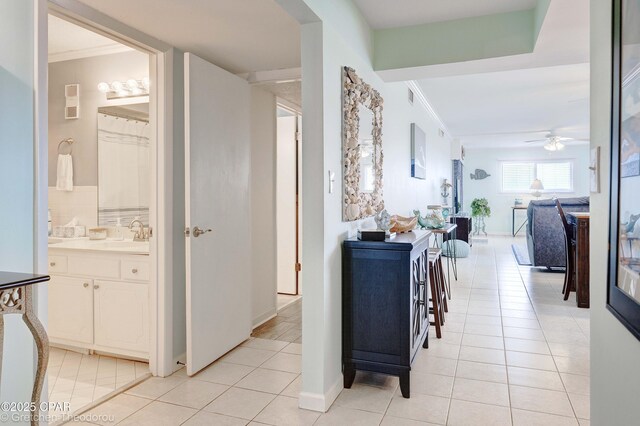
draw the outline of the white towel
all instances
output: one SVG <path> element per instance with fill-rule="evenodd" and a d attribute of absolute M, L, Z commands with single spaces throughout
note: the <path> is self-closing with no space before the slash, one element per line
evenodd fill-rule
<path fill-rule="evenodd" d="M 73 167 L 72 156 L 69 154 L 61 154 L 58 156 L 57 171 L 57 182 L 56 186 L 57 190 L 62 191 L 73 191 Z"/>

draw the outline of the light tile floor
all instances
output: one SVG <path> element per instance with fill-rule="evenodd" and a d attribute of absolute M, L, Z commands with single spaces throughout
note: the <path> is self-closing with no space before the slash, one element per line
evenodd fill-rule
<path fill-rule="evenodd" d="M 53 347 L 50 350 L 50 355 L 47 372 L 48 378 L 48 393 L 49 401 L 55 403 L 70 402 L 70 412 L 74 412 L 91 403 L 149 373 L 148 363 L 138 362 L 99 355 L 87 355 Z"/>
<path fill-rule="evenodd" d="M 412 370 L 410 399 L 401 398 L 397 378 L 358 372 L 353 388 L 343 390 L 327 414 L 297 409 L 297 397 L 300 386 L 301 344 L 254 337 L 191 379 L 181 371 L 168 378 L 152 378 L 94 409 L 91 413 L 112 415 L 114 420 L 106 424 L 227 425 L 383 425 L 387 426 L 422 425 L 589 425 L 589 310 L 575 308 L 575 296 L 565 303 L 561 295 L 563 274 L 517 266 L 510 249 L 512 238 L 491 238 L 488 244 L 475 244 L 470 257 L 459 261 L 460 276 L 453 288 L 453 295 L 442 340 L 431 337 L 430 348 L 419 352 Z"/>

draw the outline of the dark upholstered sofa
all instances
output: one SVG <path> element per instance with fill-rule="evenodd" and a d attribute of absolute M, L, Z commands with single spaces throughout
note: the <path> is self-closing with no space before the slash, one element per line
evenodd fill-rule
<path fill-rule="evenodd" d="M 528 250 L 532 266 L 543 267 L 566 267 L 564 232 L 556 207 L 555 199 L 547 199 L 531 201 L 527 210 L 527 231 L 526 235 Z M 578 198 L 559 198 L 561 204 L 565 213 L 589 211 L 589 197 L 582 197 Z"/>

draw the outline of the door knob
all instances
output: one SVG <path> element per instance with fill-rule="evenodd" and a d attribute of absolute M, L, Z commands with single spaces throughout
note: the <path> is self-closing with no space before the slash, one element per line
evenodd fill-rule
<path fill-rule="evenodd" d="M 83 287 L 86 288 L 90 285 L 86 282 L 84 284 L 83 282 Z"/>
<path fill-rule="evenodd" d="M 96 289 L 99 289 L 99 285 L 98 284 L 94 284 L 93 288 L 94 286 L 94 289 L 98 290 Z"/>
<path fill-rule="evenodd" d="M 199 236 L 209 232 L 212 232 L 212 229 L 208 229 L 204 230 L 196 226 L 197 227 L 194 227 L 192 232 L 194 237 L 196 238 L 199 237 Z"/>

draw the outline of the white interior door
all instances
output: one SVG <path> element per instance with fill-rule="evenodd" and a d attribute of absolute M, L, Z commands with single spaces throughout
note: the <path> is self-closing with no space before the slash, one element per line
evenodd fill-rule
<path fill-rule="evenodd" d="M 250 95 L 248 82 L 192 54 L 185 52 L 185 134 L 186 186 L 186 225 L 189 230 L 186 243 L 187 374 L 192 375 L 211 363 L 249 337 L 251 330 L 251 308 L 250 291 L 251 281 L 250 191 Z M 206 232 L 199 236 L 198 229 Z"/>
<path fill-rule="evenodd" d="M 277 209 L 276 213 L 277 219 L 277 293 L 297 294 L 296 275 L 297 247 L 296 224 L 296 188 L 297 178 L 296 173 L 297 149 L 296 144 L 297 119 L 296 115 L 277 117 L 277 172 L 276 185 Z"/>

